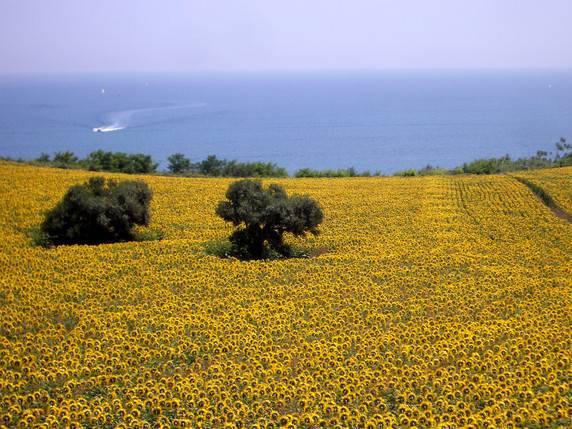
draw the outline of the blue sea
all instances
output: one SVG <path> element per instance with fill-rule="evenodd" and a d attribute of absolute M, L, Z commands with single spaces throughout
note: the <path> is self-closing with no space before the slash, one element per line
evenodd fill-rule
<path fill-rule="evenodd" d="M 387 174 L 406 168 L 418 168 L 428 165 L 450 167 L 478 158 L 509 154 L 514 157 L 533 155 L 538 149 L 550 151 L 561 136 L 572 138 L 572 71 L 437 72 L 246 73 L 71 75 L 0 76 L 0 155 L 28 159 L 35 158 L 43 152 L 70 150 L 81 156 L 97 149 L 151 154 L 166 169 L 166 157 L 180 151 L 196 162 L 210 155 L 243 161 L 271 161 L 287 168 L 291 172 L 299 168 L 344 168 L 352 166 L 359 170 L 380 171 Z"/>

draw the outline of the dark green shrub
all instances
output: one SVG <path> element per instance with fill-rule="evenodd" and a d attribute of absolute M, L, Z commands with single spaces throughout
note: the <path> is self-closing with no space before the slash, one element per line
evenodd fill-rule
<path fill-rule="evenodd" d="M 175 174 L 180 174 L 190 170 L 191 166 L 191 160 L 185 157 L 185 155 L 181 153 L 177 153 L 170 155 L 167 159 L 169 163 L 168 167 L 169 171 Z"/>
<path fill-rule="evenodd" d="M 55 167 L 62 168 L 71 168 L 77 165 L 78 161 L 78 157 L 74 153 L 70 151 L 61 151 L 55 153 L 52 162 Z"/>
<path fill-rule="evenodd" d="M 190 167 L 201 175 L 219 177 L 284 177 L 288 176 L 286 169 L 273 163 L 253 162 L 240 162 L 233 160 L 220 159 L 213 155 L 209 155 L 206 159 Z"/>
<path fill-rule="evenodd" d="M 479 174 L 495 174 L 500 173 L 509 169 L 512 162 L 508 155 L 500 158 L 478 159 L 468 163 L 464 163 L 462 167 L 464 173 L 481 175 Z"/>
<path fill-rule="evenodd" d="M 241 180 L 231 184 L 226 193 L 227 201 L 220 201 L 215 213 L 226 221 L 231 222 L 237 228 L 229 238 L 232 245 L 231 255 L 243 259 L 259 259 L 271 257 L 287 257 L 292 256 L 292 250 L 283 240 L 284 233 L 289 233 L 301 237 L 309 233 L 315 235 L 319 233 L 317 226 L 323 221 L 323 211 L 317 202 L 308 196 L 295 196 L 289 197 L 286 192 L 281 186 L 274 184 L 265 189 L 260 181 L 250 180 Z"/>
<path fill-rule="evenodd" d="M 100 171 L 119 172 L 131 174 L 139 173 L 146 174 L 155 172 L 158 165 L 150 155 L 140 154 L 129 154 L 122 152 L 114 152 L 99 150 L 90 153 L 85 159 L 81 160 L 81 164 L 87 169 L 93 171 Z"/>
<path fill-rule="evenodd" d="M 235 252 L 234 253 L 233 245 L 230 241 L 226 240 L 213 240 L 205 243 L 204 248 L 205 253 L 209 255 L 216 256 L 223 258 L 227 258 L 233 256 Z"/>
<path fill-rule="evenodd" d="M 83 160 L 84 167 L 91 171 L 113 171 L 115 167 L 113 157 L 113 153 L 111 152 L 101 150 L 97 150 L 92 152 Z"/>
<path fill-rule="evenodd" d="M 572 144 L 566 142 L 566 138 L 562 137 L 558 140 L 560 141 L 556 143 L 556 152 L 557 152 L 555 160 L 556 165 L 561 167 L 568 166 L 572 166 Z"/>
<path fill-rule="evenodd" d="M 294 174 L 295 177 L 302 178 L 332 178 L 355 177 L 371 177 L 372 173 L 368 170 L 359 172 L 353 167 L 344 169 L 334 169 L 316 170 L 309 168 L 304 168 L 297 170 Z M 381 175 L 381 171 L 376 171 L 373 175 L 377 176 Z"/>
<path fill-rule="evenodd" d="M 394 173 L 394 176 L 403 177 L 413 177 L 418 175 L 418 171 L 415 169 L 409 169 L 400 171 Z"/>
<path fill-rule="evenodd" d="M 130 181 L 118 182 L 111 180 L 106 180 L 102 177 L 94 177 L 84 184 L 72 186 L 57 205 L 48 212 L 40 228 L 40 232 L 47 242 L 57 245 L 64 244 L 96 244 L 130 240 L 134 239 L 133 229 L 135 225 L 148 225 L 150 220 L 150 205 L 152 194 L 147 184 L 141 181 Z"/>
<path fill-rule="evenodd" d="M 572 166 L 572 153 L 570 153 L 562 157 L 558 160 L 558 166 L 562 167 L 571 166 Z"/>
<path fill-rule="evenodd" d="M 121 171 L 132 174 L 137 173 L 146 174 L 155 172 L 159 164 L 155 162 L 150 155 L 140 154 L 132 154 L 128 156 L 128 166 Z"/>
<path fill-rule="evenodd" d="M 163 239 L 164 235 L 163 231 L 154 229 L 146 229 L 141 231 L 136 231 L 132 234 L 135 241 L 158 241 Z"/>
<path fill-rule="evenodd" d="M 199 173 L 204 175 L 211 176 L 222 176 L 222 169 L 226 161 L 218 159 L 215 155 L 209 155 L 207 158 L 199 163 L 198 168 Z"/>
<path fill-rule="evenodd" d="M 220 175 L 226 177 L 286 177 L 288 174 L 285 168 L 280 167 L 273 163 L 253 162 L 245 162 L 247 163 L 239 162 L 234 160 L 230 161 L 223 160 L 222 169 L 221 167 Z"/>
<path fill-rule="evenodd" d="M 431 164 L 427 164 L 426 166 L 422 168 L 417 171 L 418 175 L 423 176 L 445 175 L 447 172 L 446 170 L 439 167 L 432 166 Z"/>
<path fill-rule="evenodd" d="M 46 164 L 51 162 L 50 155 L 46 153 L 42 152 L 39 157 L 35 159 L 35 162 L 39 163 Z"/>

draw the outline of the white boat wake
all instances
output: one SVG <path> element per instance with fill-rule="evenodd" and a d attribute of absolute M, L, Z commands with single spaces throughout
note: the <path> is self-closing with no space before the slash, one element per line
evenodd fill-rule
<path fill-rule="evenodd" d="M 158 107 L 135 109 L 112 112 L 106 115 L 106 125 L 92 128 L 92 132 L 111 132 L 123 130 L 127 128 L 139 127 L 149 125 L 180 119 L 197 114 L 207 104 L 203 103 L 191 103 L 193 104 L 175 105 Z"/>
<path fill-rule="evenodd" d="M 97 127 L 93 128 L 93 132 L 107 132 L 118 131 L 124 129 L 125 129 L 125 127 L 112 125 L 107 126 Z"/>

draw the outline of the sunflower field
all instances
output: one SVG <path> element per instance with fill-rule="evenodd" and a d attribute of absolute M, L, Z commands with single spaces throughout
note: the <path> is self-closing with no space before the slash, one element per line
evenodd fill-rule
<path fill-rule="evenodd" d="M 52 169 L 0 161 L 0 427 L 89 428 L 547 428 L 572 427 L 572 224 L 552 213 L 530 189 L 511 176 L 440 176 L 401 178 L 289 179 L 264 181 L 283 185 L 290 194 L 307 194 L 319 201 L 326 216 L 319 236 L 302 241 L 288 237 L 289 242 L 317 250 L 312 258 L 247 262 L 206 255 L 205 244 L 226 238 L 232 229 L 213 213 L 232 179 L 141 176 L 153 190 L 151 227 L 164 232 L 163 240 L 87 246 L 61 246 L 48 249 L 31 245 L 30 232 L 72 184 L 83 183 L 93 172 Z M 572 212 L 572 167 L 524 174 Z M 105 174 L 118 179 L 134 177 Z"/>

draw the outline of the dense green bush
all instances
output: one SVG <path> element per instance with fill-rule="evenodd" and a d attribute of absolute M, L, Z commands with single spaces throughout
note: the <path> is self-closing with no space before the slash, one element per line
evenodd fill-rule
<path fill-rule="evenodd" d="M 567 154 L 567 155 L 560 158 L 557 161 L 559 167 L 572 166 L 572 152 L 570 153 Z"/>
<path fill-rule="evenodd" d="M 479 159 L 468 163 L 464 163 L 461 168 L 463 173 L 470 174 L 495 174 L 520 170 L 524 170 L 551 167 L 555 164 L 553 159 L 548 158 L 548 153 L 544 151 L 538 151 L 535 155 L 527 158 L 521 158 L 514 160 L 508 155 L 498 158 Z"/>
<path fill-rule="evenodd" d="M 205 159 L 197 163 L 193 163 L 181 153 L 175 153 L 168 157 L 169 164 L 167 169 L 173 174 L 197 176 L 222 177 L 287 177 L 288 173 L 286 169 L 273 163 L 255 162 L 241 162 L 234 160 L 219 159 L 214 155 L 210 155 Z"/>
<path fill-rule="evenodd" d="M 74 153 L 69 151 L 61 152 L 56 152 L 52 159 L 47 153 L 43 153 L 33 162 L 44 165 L 61 168 L 73 168 L 86 169 L 92 171 L 103 171 L 133 174 L 147 174 L 156 172 L 158 165 L 150 155 L 140 154 L 130 154 L 122 152 L 115 152 L 98 150 L 92 152 L 86 157 L 82 159 L 78 158 Z"/>
<path fill-rule="evenodd" d="M 51 159 L 49 154 L 42 152 L 40 156 L 34 160 L 36 161 L 36 162 L 45 164 L 51 162 Z"/>
<path fill-rule="evenodd" d="M 80 164 L 90 171 L 101 171 L 118 172 L 132 174 L 138 173 L 141 174 L 146 174 L 155 172 L 158 164 L 154 162 L 151 156 L 143 154 L 129 154 L 122 152 L 113 152 L 98 150 L 90 153 L 85 159 L 80 161 Z"/>
<path fill-rule="evenodd" d="M 191 169 L 201 175 L 219 177 L 284 177 L 288 176 L 287 170 L 273 163 L 253 162 L 239 162 L 235 160 L 218 159 L 215 155 L 209 155 L 206 159 L 193 166 Z"/>
<path fill-rule="evenodd" d="M 261 182 L 253 180 L 241 180 L 231 184 L 226 193 L 227 201 L 220 201 L 215 213 L 226 221 L 231 222 L 237 228 L 230 237 L 232 247 L 229 253 L 241 259 L 259 259 L 273 257 L 287 257 L 292 256 L 292 250 L 283 240 L 284 233 L 291 233 L 296 236 L 305 236 L 307 232 L 315 235 L 319 233 L 318 226 L 323 220 L 323 211 L 317 202 L 308 196 L 288 196 L 286 192 L 281 186 L 274 184 L 264 189 Z"/>
<path fill-rule="evenodd" d="M 287 170 L 273 163 L 253 162 L 240 162 L 232 160 L 233 161 L 225 161 L 222 170 L 222 177 L 284 177 L 288 176 Z"/>
<path fill-rule="evenodd" d="M 186 172 L 191 169 L 191 160 L 185 157 L 185 155 L 181 153 L 177 153 L 170 155 L 167 159 L 169 163 L 168 168 L 169 171 L 174 174 L 181 174 Z"/>
<path fill-rule="evenodd" d="M 73 152 L 69 151 L 63 151 L 61 152 L 57 152 L 55 153 L 52 161 L 51 161 L 54 166 L 60 168 L 71 168 L 78 163 L 78 159 Z M 46 154 L 41 154 L 44 155 Z"/>
<path fill-rule="evenodd" d="M 209 155 L 206 159 L 198 163 L 196 167 L 198 173 L 209 176 L 223 176 L 223 168 L 227 161 L 219 159 L 214 155 Z"/>
<path fill-rule="evenodd" d="M 394 175 L 394 176 L 403 177 L 411 177 L 416 176 L 418 175 L 418 171 L 415 169 L 406 169 L 408 170 L 403 170 L 395 172 Z"/>
<path fill-rule="evenodd" d="M 152 193 L 147 184 L 142 181 L 130 181 L 118 182 L 111 180 L 106 180 L 102 177 L 94 177 L 84 184 L 72 186 L 57 205 L 47 213 L 40 229 L 46 244 L 93 244 L 132 240 L 134 236 L 133 229 L 135 225 L 148 225 L 150 220 L 150 205 Z"/>
<path fill-rule="evenodd" d="M 368 177 L 373 176 L 371 172 L 367 170 L 362 172 L 358 172 L 354 167 L 343 169 L 333 169 L 317 170 L 309 168 L 303 168 L 296 171 L 294 175 L 299 178 L 325 178 L 348 177 Z M 376 171 L 373 175 L 377 176 L 381 175 L 381 171 Z"/>
<path fill-rule="evenodd" d="M 419 176 L 428 176 L 443 175 L 448 173 L 449 172 L 445 169 L 438 167 L 432 166 L 431 164 L 427 164 L 426 166 L 416 171 Z"/>
<path fill-rule="evenodd" d="M 559 142 L 556 143 L 556 154 L 555 161 L 556 165 L 561 167 L 568 166 L 572 166 L 572 144 L 568 143 L 564 137 L 561 137 Z"/>

